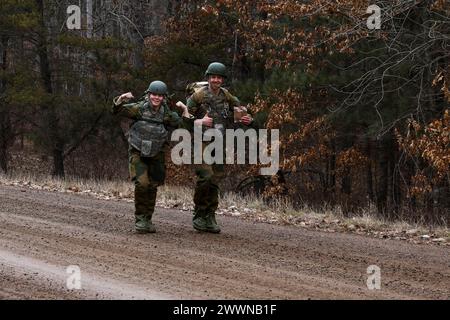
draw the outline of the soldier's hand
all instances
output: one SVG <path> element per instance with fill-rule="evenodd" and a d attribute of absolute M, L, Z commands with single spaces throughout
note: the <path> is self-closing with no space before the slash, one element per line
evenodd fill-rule
<path fill-rule="evenodd" d="M 246 115 L 247 116 L 243 116 L 240 121 L 245 125 L 249 125 L 253 120 L 250 116 Z"/>
<path fill-rule="evenodd" d="M 182 114 L 183 117 L 189 118 L 194 117 L 189 113 L 188 108 L 183 102 L 179 101 L 176 104 L 177 107 L 181 109 L 183 113 Z"/>
<path fill-rule="evenodd" d="M 183 102 L 179 101 L 176 103 L 176 106 L 182 110 L 183 111 L 188 110 L 188 108 Z"/>
<path fill-rule="evenodd" d="M 119 97 L 119 101 L 128 100 L 133 99 L 134 97 L 132 93 L 130 92 L 128 92 L 123 94 Z"/>
<path fill-rule="evenodd" d="M 202 124 L 203 126 L 212 127 L 213 123 L 213 119 L 209 117 L 208 113 L 206 113 L 206 114 L 202 119 Z"/>

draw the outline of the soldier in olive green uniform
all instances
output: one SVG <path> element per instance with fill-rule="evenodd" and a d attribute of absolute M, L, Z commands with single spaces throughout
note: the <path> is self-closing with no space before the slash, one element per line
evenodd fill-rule
<path fill-rule="evenodd" d="M 128 140 L 129 144 L 129 170 L 130 176 L 135 186 L 135 228 L 138 233 L 153 233 L 157 231 L 151 220 L 154 210 L 157 192 L 157 187 L 163 184 L 165 177 L 165 151 L 168 146 L 168 135 L 167 126 L 176 127 L 180 126 L 183 120 L 177 113 L 169 110 L 165 102 L 165 98 L 167 94 L 167 88 L 166 84 L 160 81 L 153 81 L 146 92 L 148 94 L 145 99 L 136 103 L 124 103 L 134 96 L 129 92 L 115 98 L 113 108 L 113 113 L 134 120 L 130 128 Z M 187 108 L 183 108 L 183 116 L 188 116 Z"/>
<path fill-rule="evenodd" d="M 240 105 L 238 98 L 229 93 L 226 89 L 221 87 L 226 77 L 226 67 L 221 63 L 216 62 L 210 64 L 205 74 L 208 80 L 208 85 L 194 92 L 188 100 L 187 105 L 189 109 L 189 113 L 194 116 L 196 124 L 206 127 L 213 127 L 220 130 L 224 133 L 225 129 L 234 127 L 234 108 Z M 197 180 L 194 197 L 194 209 L 193 226 L 196 230 L 214 233 L 218 233 L 221 231 L 218 225 L 215 217 L 215 213 L 218 207 L 219 187 L 219 183 L 223 177 L 224 173 L 224 165 L 215 163 L 211 165 L 201 164 L 196 169 Z M 241 122 L 245 125 L 249 125 L 252 121 L 251 116 L 243 116 Z"/>

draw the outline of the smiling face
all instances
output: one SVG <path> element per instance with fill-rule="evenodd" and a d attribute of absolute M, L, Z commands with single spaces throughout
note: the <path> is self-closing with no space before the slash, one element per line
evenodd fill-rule
<path fill-rule="evenodd" d="M 218 91 L 219 89 L 222 85 L 224 81 L 224 79 L 222 76 L 216 75 L 210 75 L 208 79 L 209 86 L 212 91 Z"/>
<path fill-rule="evenodd" d="M 148 96 L 148 98 L 154 108 L 156 108 L 160 107 L 164 99 L 164 95 L 157 94 L 151 93 L 149 93 Z"/>

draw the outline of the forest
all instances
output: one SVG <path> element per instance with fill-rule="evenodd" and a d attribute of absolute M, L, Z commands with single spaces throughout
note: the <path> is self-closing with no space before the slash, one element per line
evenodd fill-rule
<path fill-rule="evenodd" d="M 272 177 L 260 177 L 258 165 L 231 165 L 223 189 L 239 192 L 254 192 L 266 199 L 285 198 L 298 207 L 339 207 L 347 217 L 369 211 L 388 219 L 448 223 L 450 212 L 450 6 L 449 0 L 343 0 L 337 1 L 315 0 L 215 0 L 145 0 L 0 0 L 0 173 L 12 175 L 23 170 L 60 178 L 73 177 L 111 180 L 128 179 L 126 134 L 129 123 L 111 114 L 112 98 L 129 91 L 140 98 L 152 80 L 161 80 L 169 85 L 169 104 L 176 110 L 174 101 L 186 101 L 186 84 L 204 80 L 204 73 L 210 62 L 219 61 L 226 65 L 229 73 L 225 86 L 247 107 L 260 127 L 280 130 L 280 171 Z M 172 185 L 192 185 L 193 173 L 188 165 L 176 166 L 168 158 L 166 183 Z"/>

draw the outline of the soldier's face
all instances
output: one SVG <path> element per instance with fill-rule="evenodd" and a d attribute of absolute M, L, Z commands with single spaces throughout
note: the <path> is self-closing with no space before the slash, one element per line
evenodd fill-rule
<path fill-rule="evenodd" d="M 208 81 L 211 88 L 211 89 L 216 90 L 217 90 L 220 88 L 224 81 L 224 79 L 222 76 L 216 75 L 212 75 L 210 76 L 209 77 L 209 81 Z"/>
<path fill-rule="evenodd" d="M 154 107 L 159 107 L 164 99 L 164 96 L 162 95 L 150 93 L 149 96 L 149 100 Z"/>

